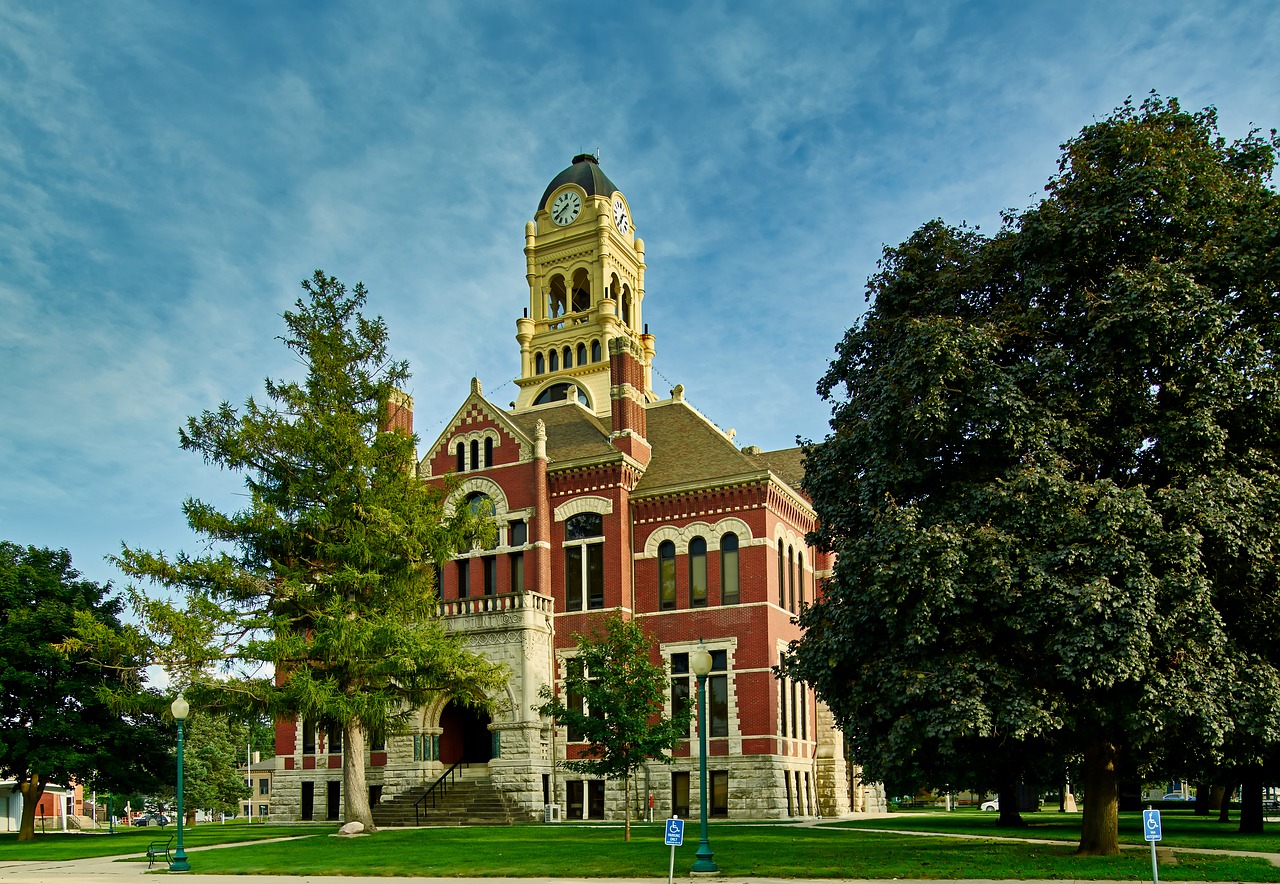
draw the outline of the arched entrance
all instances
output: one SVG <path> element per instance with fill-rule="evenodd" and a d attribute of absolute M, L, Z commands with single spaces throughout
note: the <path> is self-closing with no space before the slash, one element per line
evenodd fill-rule
<path fill-rule="evenodd" d="M 492 735 L 489 729 L 491 718 L 487 713 L 450 702 L 441 713 L 440 724 L 442 731 L 440 741 L 440 761 L 448 766 L 459 762 L 470 763 L 486 763 L 492 759 Z"/>

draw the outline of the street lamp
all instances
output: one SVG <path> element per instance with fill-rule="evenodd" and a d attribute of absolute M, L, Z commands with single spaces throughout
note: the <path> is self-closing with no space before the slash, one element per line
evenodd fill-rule
<path fill-rule="evenodd" d="M 183 724 L 190 711 L 190 705 L 180 693 L 171 705 L 171 712 L 177 724 L 177 796 L 176 803 L 177 825 L 177 846 L 169 870 L 178 872 L 189 871 L 191 867 L 187 860 L 183 844 L 183 826 L 184 820 L 183 797 Z"/>
<path fill-rule="evenodd" d="M 696 873 L 718 873 L 718 866 L 713 860 L 714 855 L 709 845 L 708 821 L 707 770 L 706 764 L 707 746 L 705 695 L 705 681 L 713 666 L 712 656 L 705 648 L 700 638 L 698 648 L 690 654 L 690 666 L 697 679 L 700 752 L 700 841 L 692 871 Z"/>

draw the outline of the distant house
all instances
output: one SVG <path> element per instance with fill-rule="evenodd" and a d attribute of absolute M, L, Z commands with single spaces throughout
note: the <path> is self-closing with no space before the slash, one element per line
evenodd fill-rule
<path fill-rule="evenodd" d="M 37 832 L 43 827 L 47 830 L 55 829 L 66 830 L 68 817 L 82 815 L 85 809 L 83 805 L 83 788 L 78 785 L 71 787 L 50 784 L 42 794 L 35 815 Z M 20 827 L 24 799 L 16 780 L 0 780 L 0 831 L 17 832 Z"/>
<path fill-rule="evenodd" d="M 255 816 L 264 819 L 270 817 L 272 784 L 277 762 L 273 757 L 262 761 L 259 753 L 255 751 L 251 765 L 239 765 L 238 769 L 251 789 L 251 794 L 248 800 L 241 803 L 239 812 L 247 818 Z"/>

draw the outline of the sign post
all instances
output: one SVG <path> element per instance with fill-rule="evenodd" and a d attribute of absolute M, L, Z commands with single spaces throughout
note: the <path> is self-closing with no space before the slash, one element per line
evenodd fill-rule
<path fill-rule="evenodd" d="M 1156 844 L 1162 837 L 1162 830 L 1159 810 L 1148 808 L 1143 813 L 1144 839 L 1151 843 L 1151 857 L 1153 877 L 1153 884 L 1159 884 L 1156 848 Z"/>
<path fill-rule="evenodd" d="M 671 846 L 668 884 L 673 884 L 674 864 L 675 848 L 682 845 L 683 837 L 684 821 L 674 816 L 666 821 L 665 828 L 665 844 Z"/>

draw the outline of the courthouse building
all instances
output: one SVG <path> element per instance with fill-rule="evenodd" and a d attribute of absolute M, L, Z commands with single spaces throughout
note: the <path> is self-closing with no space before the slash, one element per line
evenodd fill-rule
<path fill-rule="evenodd" d="M 678 387 L 659 393 L 652 388 L 656 338 L 644 321 L 646 256 L 627 201 L 590 155 L 580 155 L 547 186 L 525 231 L 528 301 L 515 325 L 521 363 L 515 401 L 504 406 L 488 399 L 477 380 L 436 439 L 423 439 L 418 475 L 427 483 L 455 473 L 461 480 L 450 502 L 490 513 L 498 526 L 495 545 L 462 553 L 440 571 L 441 614 L 473 649 L 507 665 L 512 678 L 492 717 L 457 705 L 446 696 L 415 712 L 409 731 L 374 741 L 367 776 L 376 801 L 422 792 L 456 762 L 468 778 L 484 781 L 532 818 L 542 818 L 545 805 L 557 805 L 564 818 L 618 819 L 623 810 L 622 784 L 589 779 L 556 765 L 582 747 L 535 712 L 541 686 L 563 678 L 576 646 L 573 637 L 616 608 L 642 622 L 671 676 L 668 711 L 697 700 L 688 657 L 702 639 L 713 658 L 707 681 L 709 806 L 711 815 L 740 819 L 828 816 L 881 806 L 880 789 L 862 785 L 844 760 L 841 735 L 808 686 L 776 678 L 771 670 L 798 632 L 792 616 L 817 593 L 830 561 L 804 542 L 816 515 L 801 490 L 802 452 L 736 446 L 733 434 L 704 417 Z M 341 750 L 308 721 L 279 725 L 272 818 L 337 819 L 340 812 Z M 687 817 L 699 811 L 697 721 L 671 764 L 651 763 L 635 777 L 633 805 Z M 412 428 L 411 401 L 397 419 Z"/>

